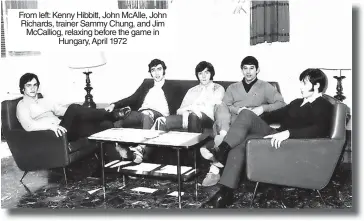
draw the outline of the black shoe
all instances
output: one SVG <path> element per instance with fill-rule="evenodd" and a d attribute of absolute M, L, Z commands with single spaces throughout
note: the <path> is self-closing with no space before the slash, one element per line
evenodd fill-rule
<path fill-rule="evenodd" d="M 225 208 L 233 204 L 233 189 L 229 188 L 224 186 L 225 187 L 220 188 L 220 190 L 208 201 L 207 206 L 210 208 Z"/>
<path fill-rule="evenodd" d="M 114 120 L 114 121 L 123 120 L 129 115 L 131 111 L 130 107 L 124 107 L 126 108 L 116 109 L 112 112 L 112 113 Z"/>

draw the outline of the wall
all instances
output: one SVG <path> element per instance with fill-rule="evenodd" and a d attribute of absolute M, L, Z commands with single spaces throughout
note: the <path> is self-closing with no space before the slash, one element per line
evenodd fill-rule
<path fill-rule="evenodd" d="M 96 102 L 112 102 L 130 94 L 135 90 L 145 77 L 149 76 L 147 65 L 152 58 L 159 58 L 165 61 L 167 65 L 167 78 L 174 79 L 194 79 L 194 69 L 198 62 L 205 60 L 211 62 L 215 67 L 216 73 L 215 80 L 241 80 L 240 63 L 243 58 L 248 55 L 256 56 L 260 63 L 261 71 L 257 77 L 269 81 L 279 81 L 286 103 L 301 95 L 298 89 L 298 76 L 305 69 L 311 67 L 338 68 L 351 68 L 352 58 L 352 29 L 351 4 L 340 1 L 314 1 L 302 0 L 290 1 L 291 31 L 291 39 L 289 43 L 260 44 L 252 47 L 249 42 L 249 14 L 242 13 L 233 15 L 234 1 L 209 0 L 190 1 L 174 0 L 169 13 L 168 27 L 159 44 L 155 43 L 149 47 L 137 48 L 133 51 L 105 51 L 108 64 L 92 70 L 91 81 L 93 89 L 92 93 Z M 63 102 L 84 101 L 85 76 L 78 70 L 70 70 L 65 62 L 68 55 L 62 52 L 48 51 L 37 57 L 9 57 L 0 61 L 2 83 L 6 79 L 6 84 L 2 84 L 1 95 L 8 93 L 18 93 L 18 79 L 24 72 L 33 72 L 39 74 L 41 81 L 41 89 L 46 96 L 51 96 Z M 348 98 L 344 101 L 351 107 L 352 93 L 352 71 L 344 71 L 346 78 L 343 83 L 344 94 Z M 335 95 L 336 89 L 336 80 L 332 77 L 340 73 L 332 71 L 324 71 L 328 75 L 329 83 L 328 94 Z M 94 3 L 98 6 L 101 1 Z"/>

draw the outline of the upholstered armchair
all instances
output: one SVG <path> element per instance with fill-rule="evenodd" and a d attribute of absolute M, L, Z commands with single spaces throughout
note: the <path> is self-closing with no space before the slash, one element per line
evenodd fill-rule
<path fill-rule="evenodd" d="M 96 151 L 96 145 L 88 142 L 87 138 L 81 139 L 75 142 L 68 142 L 66 133 L 60 137 L 56 137 L 55 133 L 50 130 L 36 131 L 28 132 L 23 129 L 16 116 L 16 108 L 18 103 L 23 97 L 16 99 L 3 101 L 1 104 L 1 108 L 2 131 L 14 159 L 17 165 L 24 173 L 20 181 L 24 178 L 28 171 L 32 171 L 44 169 L 59 168 L 63 167 L 65 181 L 67 184 L 67 179 L 65 167 L 83 157 Z"/>
<path fill-rule="evenodd" d="M 331 134 L 329 138 L 306 139 L 289 139 L 283 142 L 280 148 L 276 149 L 271 147 L 270 139 L 252 139 L 247 142 L 246 163 L 246 173 L 249 180 L 257 182 L 255 188 L 251 204 L 253 202 L 259 182 L 295 187 L 312 189 L 316 190 L 322 199 L 319 190 L 323 189 L 329 182 L 343 153 L 346 136 L 345 128 L 347 111 L 347 106 L 339 101 L 327 95 L 323 95 L 334 107 L 332 119 Z"/>

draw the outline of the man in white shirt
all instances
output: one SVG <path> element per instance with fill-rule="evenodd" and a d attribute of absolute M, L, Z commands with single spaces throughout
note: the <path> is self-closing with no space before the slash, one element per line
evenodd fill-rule
<path fill-rule="evenodd" d="M 112 111 L 116 108 L 130 107 L 132 112 L 124 119 L 119 121 L 114 124 L 117 127 L 151 129 L 157 117 L 169 116 L 171 107 L 168 105 L 172 102 L 173 94 L 164 92 L 167 90 L 171 91 L 172 89 L 165 85 L 165 71 L 167 67 L 164 62 L 158 59 L 153 59 L 148 66 L 150 75 L 153 79 L 153 83 L 145 80 L 139 88 L 130 96 L 113 103 L 104 109 L 108 111 Z M 145 154 L 149 149 L 144 145 L 139 145 L 133 149 L 132 158 L 135 163 L 141 163 Z M 117 150 L 123 158 L 129 158 L 130 151 L 127 148 L 118 146 Z"/>
<path fill-rule="evenodd" d="M 221 104 L 221 102 L 225 92 L 224 88 L 220 85 L 213 82 L 213 78 L 216 73 L 212 64 L 203 60 L 196 66 L 195 71 L 196 78 L 199 80 L 200 84 L 193 87 L 188 90 L 176 115 L 171 115 L 167 117 L 161 117 L 156 120 L 156 128 L 160 130 L 185 129 L 189 132 L 201 133 L 203 128 L 211 128 L 214 121 L 214 109 L 216 104 Z"/>

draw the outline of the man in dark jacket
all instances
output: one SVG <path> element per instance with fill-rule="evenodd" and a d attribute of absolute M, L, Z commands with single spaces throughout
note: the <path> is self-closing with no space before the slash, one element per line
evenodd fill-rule
<path fill-rule="evenodd" d="M 153 81 L 144 80 L 140 87 L 130 96 L 113 103 L 104 109 L 108 111 L 112 111 L 116 108 L 130 107 L 131 111 L 124 119 L 114 123 L 115 127 L 133 128 L 150 129 L 153 125 L 155 120 L 159 117 L 165 117 L 170 115 L 170 111 L 174 111 L 176 108 L 171 106 L 173 97 L 173 93 L 166 93 L 166 91 L 172 91 L 173 89 L 165 83 L 165 72 L 167 67 L 164 62 L 158 59 L 154 59 L 148 64 L 149 69 L 148 70 L 152 77 Z M 146 150 L 145 145 L 139 145 L 133 149 L 133 161 L 136 163 L 141 163 Z M 118 150 L 123 158 L 128 158 L 129 151 L 124 148 L 118 147 Z"/>
<path fill-rule="evenodd" d="M 294 100 L 288 105 L 277 110 L 273 111 L 261 118 L 248 109 L 241 111 L 224 138 L 223 142 L 217 147 L 212 148 L 202 156 L 207 159 L 213 158 L 225 166 L 219 183 L 221 184 L 220 189 L 210 201 L 208 204 L 215 208 L 223 208 L 233 203 L 233 190 L 237 188 L 239 183 L 242 170 L 245 164 L 245 156 L 246 140 L 252 137 L 256 138 L 263 137 L 271 140 L 271 144 L 273 148 L 280 148 L 281 143 L 288 138 L 317 138 L 329 136 L 332 113 L 332 105 L 322 97 L 322 93 L 327 84 L 327 79 L 324 73 L 318 69 L 308 69 L 301 73 L 299 78 L 301 82 L 300 90 L 303 98 Z M 278 123 L 282 126 L 276 130 L 268 126 L 272 123 Z"/>

